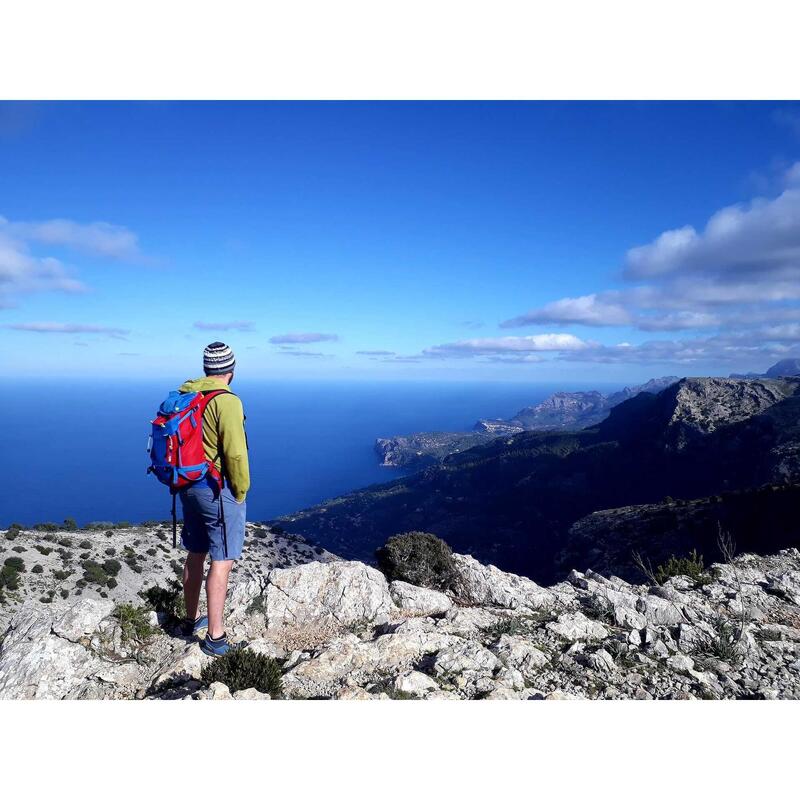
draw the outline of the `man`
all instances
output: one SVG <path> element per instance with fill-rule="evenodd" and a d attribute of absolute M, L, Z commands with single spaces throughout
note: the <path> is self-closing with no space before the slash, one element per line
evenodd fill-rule
<path fill-rule="evenodd" d="M 219 341 L 205 347 L 203 358 L 205 377 L 187 381 L 179 389 L 181 393 L 223 391 L 208 402 L 203 415 L 203 447 L 206 460 L 215 466 L 223 478 L 224 486 L 221 491 L 215 479 L 210 476 L 181 490 L 179 494 L 183 511 L 182 545 L 188 552 L 183 573 L 183 584 L 187 615 L 187 632 L 198 635 L 207 630 L 200 649 L 212 656 L 225 655 L 230 649 L 223 623 L 223 614 L 230 572 L 234 562 L 241 556 L 245 534 L 246 509 L 245 500 L 250 484 L 248 456 L 242 402 L 228 389 L 234 377 L 235 357 L 230 347 Z M 199 616 L 198 609 L 206 558 L 209 554 L 211 559 L 206 585 L 208 616 Z"/>

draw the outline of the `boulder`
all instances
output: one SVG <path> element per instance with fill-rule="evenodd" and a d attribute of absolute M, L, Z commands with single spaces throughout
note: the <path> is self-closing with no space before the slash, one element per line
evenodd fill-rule
<path fill-rule="evenodd" d="M 394 688 L 398 691 L 418 697 L 424 697 L 428 692 L 439 690 L 439 685 L 429 676 L 424 673 L 413 670 L 397 677 L 394 682 Z"/>
<path fill-rule="evenodd" d="M 100 599 L 86 598 L 74 602 L 55 618 L 52 623 L 52 633 L 75 643 L 82 638 L 96 631 L 102 620 L 111 615 L 114 609 L 114 602 L 109 599 Z"/>
<path fill-rule="evenodd" d="M 501 667 L 501 663 L 493 653 L 478 643 L 473 641 L 461 639 L 439 650 L 434 659 L 434 668 L 437 674 L 454 675 L 465 673 L 471 673 L 490 674 Z"/>
<path fill-rule="evenodd" d="M 266 591 L 266 621 L 268 630 L 287 626 L 325 622 L 345 626 L 378 621 L 396 610 L 385 577 L 378 571 L 360 562 L 335 561 L 330 563 L 313 562 L 289 568 L 275 569 L 269 573 Z"/>
<path fill-rule="evenodd" d="M 504 608 L 536 610 L 551 607 L 554 602 L 553 594 L 527 578 L 504 572 L 492 565 L 484 565 L 470 556 L 454 554 L 453 559 L 456 573 L 458 577 L 455 593 L 459 599 L 472 605 L 493 606 Z"/>
<path fill-rule="evenodd" d="M 425 616 L 433 616 L 447 613 L 453 606 L 452 600 L 444 593 L 431 589 L 410 584 L 403 581 L 393 581 L 389 586 L 390 593 L 397 606 L 405 611 Z"/>
<path fill-rule="evenodd" d="M 547 629 L 569 641 L 598 640 L 605 639 L 609 634 L 604 625 L 590 619 L 580 612 L 575 612 L 560 615 L 556 621 L 547 623 Z"/>
<path fill-rule="evenodd" d="M 526 678 L 531 678 L 549 664 L 550 659 L 544 652 L 522 637 L 504 634 L 491 648 L 492 652 L 500 658 L 508 667 L 518 671 Z"/>

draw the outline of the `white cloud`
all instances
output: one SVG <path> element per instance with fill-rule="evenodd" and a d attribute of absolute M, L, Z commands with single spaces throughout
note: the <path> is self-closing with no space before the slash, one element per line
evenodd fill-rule
<path fill-rule="evenodd" d="M 0 215 L 0 306 L 9 305 L 11 297 L 23 293 L 52 291 L 61 292 L 82 292 L 87 288 L 59 259 L 49 254 L 34 252 L 32 248 L 64 248 L 118 260 L 141 260 L 136 234 L 126 228 L 101 222 L 83 224 L 63 219 L 35 222 L 13 222 Z"/>
<path fill-rule="evenodd" d="M 528 336 L 516 337 L 481 338 L 465 340 L 434 346 L 423 351 L 424 355 L 428 357 L 470 357 L 484 355 L 495 355 L 511 353 L 553 352 L 579 350 L 591 346 L 591 344 L 571 334 L 561 333 L 547 333 Z"/>
<path fill-rule="evenodd" d="M 659 277 L 680 273 L 733 278 L 774 276 L 779 278 L 800 277 L 800 188 L 789 187 L 774 199 L 756 198 L 749 203 L 725 207 L 711 216 L 702 232 L 689 225 L 663 233 L 649 244 L 630 249 L 626 255 L 625 271 L 627 276 L 635 279 Z M 797 164 L 787 170 L 787 179 L 792 180 Z"/>
<path fill-rule="evenodd" d="M 689 225 L 663 232 L 651 242 L 627 251 L 623 276 L 637 285 L 556 300 L 500 324 L 504 327 L 551 324 L 634 328 L 646 332 L 695 331 L 695 339 L 651 341 L 642 344 L 590 347 L 560 352 L 559 358 L 614 361 L 624 360 L 689 362 L 702 360 L 723 362 L 759 358 L 765 361 L 796 346 L 800 317 L 800 161 L 783 170 L 780 192 L 773 198 L 757 198 L 748 203 L 725 207 L 711 215 L 701 231 Z M 714 332 L 706 338 L 698 338 L 701 331 Z"/>
<path fill-rule="evenodd" d="M 224 331 L 237 330 L 243 332 L 250 332 L 254 330 L 254 323 L 250 321 L 216 322 L 208 322 L 198 321 L 194 323 L 194 328 L 201 330 L 216 331 Z"/>
<path fill-rule="evenodd" d="M 321 342 L 338 341 L 339 336 L 335 334 L 313 333 L 287 333 L 289 334 L 277 335 L 270 338 L 269 342 L 275 344 L 303 344 Z"/>
<path fill-rule="evenodd" d="M 38 222 L 11 222 L 0 216 L 0 230 L 5 230 L 12 236 L 22 240 L 71 249 L 99 256 L 131 261 L 139 259 L 141 255 L 136 234 L 124 227 L 103 222 L 79 223 L 65 219 L 56 219 Z"/>
<path fill-rule="evenodd" d="M 64 323 L 46 321 L 42 322 L 16 323 L 3 326 L 13 330 L 50 334 L 95 334 L 106 335 L 116 338 L 124 338 L 130 331 L 124 329 L 113 327 L 88 324 Z"/>
<path fill-rule="evenodd" d="M 502 322 L 500 327 L 507 328 L 536 324 L 580 324 L 590 326 L 614 326 L 631 324 L 632 319 L 631 314 L 616 298 L 620 295 L 613 293 L 603 293 L 561 299 L 547 304 L 541 308 L 532 310 L 521 316 Z"/>

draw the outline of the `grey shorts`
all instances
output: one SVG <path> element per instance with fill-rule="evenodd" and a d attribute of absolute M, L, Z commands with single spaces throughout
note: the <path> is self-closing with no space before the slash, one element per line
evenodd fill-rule
<path fill-rule="evenodd" d="M 221 492 L 222 508 L 220 504 L 220 493 L 218 489 L 207 482 L 200 482 L 183 489 L 179 494 L 183 511 L 183 526 L 181 534 L 181 544 L 187 551 L 194 553 L 209 553 L 212 561 L 235 560 L 241 557 L 245 536 L 246 502 L 237 503 L 226 486 Z"/>

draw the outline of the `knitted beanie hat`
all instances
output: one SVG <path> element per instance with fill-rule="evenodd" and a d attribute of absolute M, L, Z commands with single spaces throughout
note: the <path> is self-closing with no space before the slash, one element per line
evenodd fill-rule
<path fill-rule="evenodd" d="M 221 342 L 217 341 L 210 344 L 204 349 L 203 356 L 203 364 L 204 370 L 207 375 L 216 375 L 228 373 L 233 371 L 235 367 L 235 357 L 233 352 L 229 346 Z"/>

